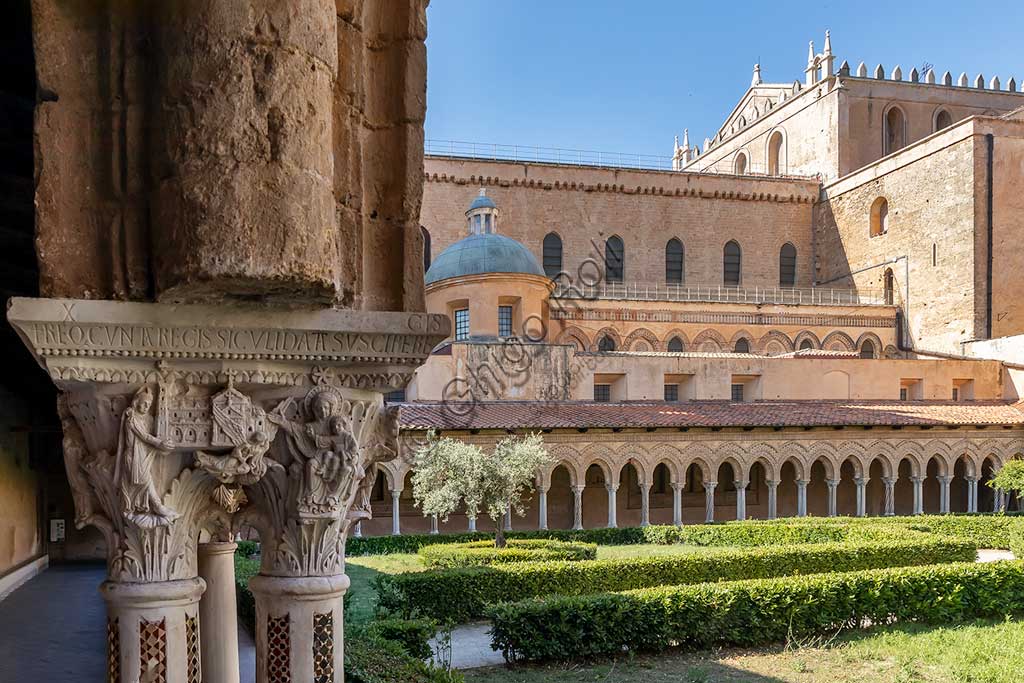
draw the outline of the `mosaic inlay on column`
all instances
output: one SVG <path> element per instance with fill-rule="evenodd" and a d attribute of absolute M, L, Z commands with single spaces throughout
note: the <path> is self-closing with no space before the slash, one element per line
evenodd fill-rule
<path fill-rule="evenodd" d="M 334 683 L 333 613 L 329 613 L 314 614 L 313 627 L 314 683 Z"/>
<path fill-rule="evenodd" d="M 290 683 L 291 679 L 290 672 L 290 651 L 289 614 L 276 618 L 269 616 L 267 624 L 267 675 L 270 683 Z"/>
<path fill-rule="evenodd" d="M 140 670 L 142 674 L 141 678 L 149 683 L 166 683 L 167 677 L 166 644 L 166 630 L 165 619 L 155 622 L 140 620 Z"/>

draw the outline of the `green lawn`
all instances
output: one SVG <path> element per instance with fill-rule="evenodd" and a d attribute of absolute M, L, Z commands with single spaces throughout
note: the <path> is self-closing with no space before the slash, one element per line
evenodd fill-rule
<path fill-rule="evenodd" d="M 707 653 L 676 653 L 594 664 L 575 664 L 509 669 L 488 669 L 466 672 L 466 683 L 588 683 L 602 681 L 622 683 L 1016 683 L 1021 680 L 1024 669 L 1024 622 L 985 622 L 942 628 L 928 628 L 914 625 L 880 628 L 865 633 L 839 637 L 827 644 L 815 643 L 750 651 L 729 650 Z"/>

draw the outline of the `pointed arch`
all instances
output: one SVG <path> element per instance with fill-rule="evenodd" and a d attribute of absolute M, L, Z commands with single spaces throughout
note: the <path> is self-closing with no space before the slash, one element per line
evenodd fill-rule
<path fill-rule="evenodd" d="M 747 330 L 740 330 L 734 334 L 728 345 L 729 349 L 736 353 L 754 353 L 754 346 L 753 337 Z"/>
<path fill-rule="evenodd" d="M 778 330 L 771 330 L 766 333 L 758 340 L 757 345 L 758 350 L 767 355 L 791 352 L 795 350 L 794 342 L 784 333 Z"/>
<path fill-rule="evenodd" d="M 822 343 L 822 348 L 827 350 L 848 351 L 852 351 L 856 350 L 856 346 L 852 338 L 844 332 L 839 330 L 835 330 L 826 336 Z"/>
<path fill-rule="evenodd" d="M 821 340 L 812 332 L 804 329 L 797 334 L 793 342 L 795 350 L 816 349 L 821 349 Z"/>
<path fill-rule="evenodd" d="M 661 351 L 660 343 L 656 335 L 646 328 L 638 328 L 629 333 L 622 345 L 622 350 L 627 351 L 641 351 L 645 350 L 656 351 Z M 650 347 L 647 349 L 637 349 L 633 347 L 643 340 Z"/>
<path fill-rule="evenodd" d="M 902 108 L 897 104 L 891 104 L 883 110 L 883 156 L 894 153 L 907 145 L 907 118 Z"/>
<path fill-rule="evenodd" d="M 690 348 L 690 344 L 685 333 L 677 329 L 673 329 L 666 334 L 663 341 L 663 347 L 670 352 L 683 352 Z"/>
<path fill-rule="evenodd" d="M 749 161 L 748 156 L 745 150 L 741 150 L 735 154 L 733 162 L 733 173 L 736 175 L 746 175 L 749 171 Z"/>
<path fill-rule="evenodd" d="M 619 350 L 623 348 L 621 337 L 616 329 L 610 326 L 603 328 L 595 334 L 590 350 L 596 352 L 604 350 Z M 602 340 L 606 339 L 610 340 L 614 348 L 608 349 L 602 349 Z"/>
<path fill-rule="evenodd" d="M 707 329 L 702 331 L 695 336 L 692 345 L 693 350 L 701 352 L 721 352 L 730 347 L 726 339 L 716 330 L 711 329 Z"/>
<path fill-rule="evenodd" d="M 576 347 L 577 351 L 584 352 L 591 348 L 591 342 L 588 338 L 585 331 L 578 327 L 572 326 L 564 329 L 560 332 L 556 340 L 555 344 L 572 344 Z"/>

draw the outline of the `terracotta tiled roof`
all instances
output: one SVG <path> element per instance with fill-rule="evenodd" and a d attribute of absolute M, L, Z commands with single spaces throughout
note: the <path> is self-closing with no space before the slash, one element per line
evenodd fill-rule
<path fill-rule="evenodd" d="M 569 428 L 730 427 L 883 426 L 1007 425 L 1024 425 L 1024 406 L 1020 403 L 1001 401 L 950 402 L 946 401 L 762 401 L 735 403 L 726 401 L 644 402 L 607 403 L 576 401 L 545 402 L 523 401 L 499 401 L 468 403 L 420 402 L 401 404 L 400 423 L 403 429 L 546 429 Z"/>

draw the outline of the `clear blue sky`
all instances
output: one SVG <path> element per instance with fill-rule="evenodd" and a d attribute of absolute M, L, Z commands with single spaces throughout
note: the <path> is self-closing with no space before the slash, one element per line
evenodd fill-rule
<path fill-rule="evenodd" d="M 883 64 L 887 74 L 899 63 L 906 77 L 912 67 L 931 62 L 939 77 L 947 69 L 953 73 L 999 75 L 1004 85 L 1012 74 L 1020 84 L 1024 78 L 1024 2 L 988 2 L 978 11 L 971 2 L 940 0 L 918 2 L 689 2 L 683 0 L 432 0 L 428 10 L 428 138 L 662 155 L 670 155 L 673 136 L 689 127 L 691 144 L 702 144 L 715 130 L 748 87 L 754 62 L 760 60 L 765 82 L 790 82 L 803 76 L 809 39 L 820 52 L 826 27 L 830 29 L 837 62 Z"/>

